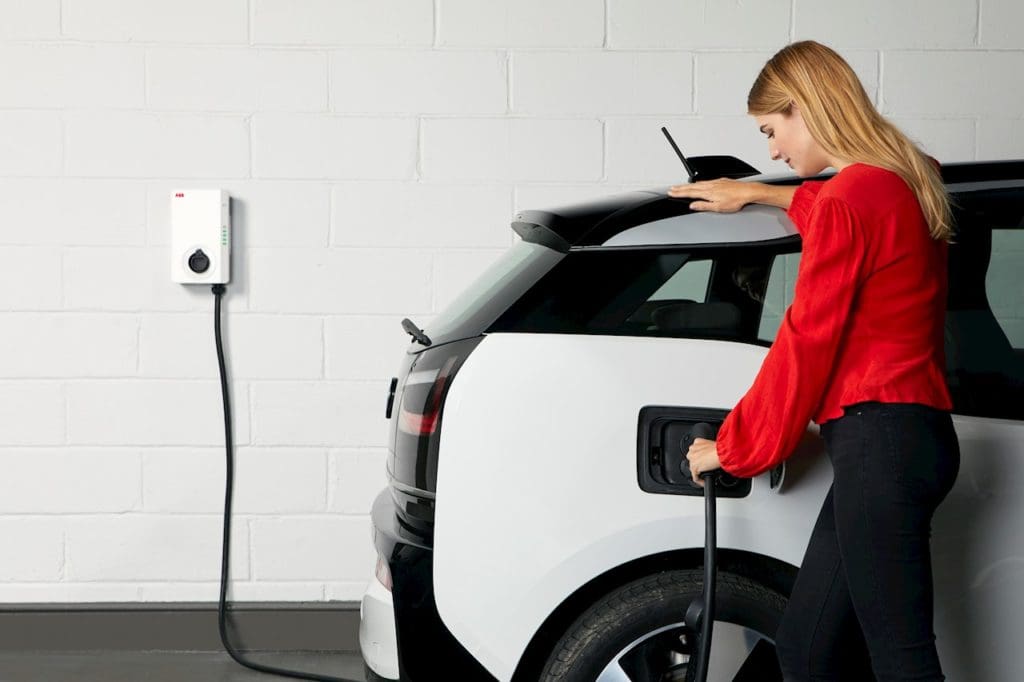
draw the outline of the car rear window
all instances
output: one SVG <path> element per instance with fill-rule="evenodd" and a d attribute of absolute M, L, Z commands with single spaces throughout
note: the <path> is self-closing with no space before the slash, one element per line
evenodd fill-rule
<path fill-rule="evenodd" d="M 425 330 L 431 341 L 435 344 L 479 335 L 504 311 L 565 255 L 538 243 L 518 241 L 495 261 L 469 286 L 437 315 Z"/>
<path fill-rule="evenodd" d="M 793 238 L 770 244 L 702 247 L 685 250 L 645 249 L 583 249 L 571 252 L 492 325 L 491 331 L 712 338 L 768 344 L 758 338 L 769 273 L 777 254 L 799 250 L 799 239 Z"/>

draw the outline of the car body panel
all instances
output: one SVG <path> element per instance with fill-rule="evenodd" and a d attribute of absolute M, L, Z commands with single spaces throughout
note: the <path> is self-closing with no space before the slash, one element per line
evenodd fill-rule
<path fill-rule="evenodd" d="M 451 632 L 500 680 L 509 680 L 532 635 L 555 608 L 582 585 L 627 561 L 678 549 L 704 546 L 703 498 L 643 493 L 637 481 L 637 428 L 640 409 L 651 404 L 730 409 L 744 393 L 766 354 L 767 348 L 723 341 L 540 334 L 491 334 L 476 348 L 453 382 L 446 404 L 441 446 L 445 456 L 439 465 L 434 554 L 434 582 L 438 611 Z M 781 493 L 771 492 L 766 475 L 755 480 L 748 498 L 718 501 L 719 548 L 740 548 L 798 565 L 802 557 L 814 517 L 826 493 L 832 472 L 820 458 L 795 482 L 789 475 Z M 543 396 L 543 404 L 521 399 L 525 395 Z"/>
<path fill-rule="evenodd" d="M 947 679 L 986 682 L 1024 679 L 1024 658 L 1020 653 L 1021 634 L 1024 630 L 1024 456 L 1024 421 L 953 415 L 961 450 L 961 468 L 955 487 L 937 511 L 933 521 L 932 555 L 935 589 L 935 625 L 940 657 Z"/>

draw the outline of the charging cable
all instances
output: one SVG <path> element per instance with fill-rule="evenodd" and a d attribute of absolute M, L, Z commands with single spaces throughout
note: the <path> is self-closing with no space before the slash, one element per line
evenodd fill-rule
<path fill-rule="evenodd" d="M 227 376 L 221 333 L 221 300 L 226 288 L 223 284 L 214 284 L 211 289 L 215 297 L 214 328 L 222 395 L 225 431 L 226 459 L 225 505 L 223 525 L 222 555 L 218 612 L 218 625 L 221 641 L 228 654 L 239 664 L 255 671 L 300 679 L 328 682 L 359 682 L 347 678 L 333 677 L 263 665 L 246 659 L 231 643 L 227 631 L 227 594 L 229 569 L 230 526 L 232 511 L 232 501 L 234 470 L 232 423 Z"/>

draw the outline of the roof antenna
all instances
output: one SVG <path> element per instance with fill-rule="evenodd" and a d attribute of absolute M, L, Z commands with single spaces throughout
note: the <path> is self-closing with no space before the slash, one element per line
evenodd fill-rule
<path fill-rule="evenodd" d="M 688 182 L 693 183 L 696 178 L 696 173 L 691 168 L 686 158 L 681 151 L 668 131 L 666 127 L 661 127 L 661 131 L 665 136 L 682 163 L 683 166 L 688 176 Z"/>

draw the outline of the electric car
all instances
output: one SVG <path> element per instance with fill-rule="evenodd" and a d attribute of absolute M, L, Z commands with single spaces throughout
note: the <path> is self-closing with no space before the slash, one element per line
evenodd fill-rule
<path fill-rule="evenodd" d="M 520 239 L 425 330 L 408 320 L 402 326 L 413 337 L 389 396 L 389 484 L 371 508 L 378 567 L 362 601 L 360 641 L 370 680 L 628 681 L 685 680 L 695 636 L 684 624 L 685 607 L 701 588 L 705 523 L 702 493 L 681 470 L 682 439 L 697 422 L 717 427 L 753 382 L 793 294 L 802 241 L 784 210 L 752 205 L 735 214 L 702 213 L 654 188 L 562 208 L 520 212 L 511 224 Z M 946 164 L 941 171 L 954 202 L 957 234 L 950 248 L 946 359 L 963 462 L 957 484 L 934 518 L 933 543 L 937 639 L 948 680 L 1005 682 L 1024 678 L 1024 408 L 1024 161 Z M 720 490 L 718 505 L 718 599 L 709 680 L 780 680 L 772 640 L 832 474 L 815 426 L 811 423 L 800 446 L 784 466 Z M 730 156 L 690 159 L 698 178 L 732 177 L 784 184 L 800 182 L 794 177 L 767 178 Z"/>

